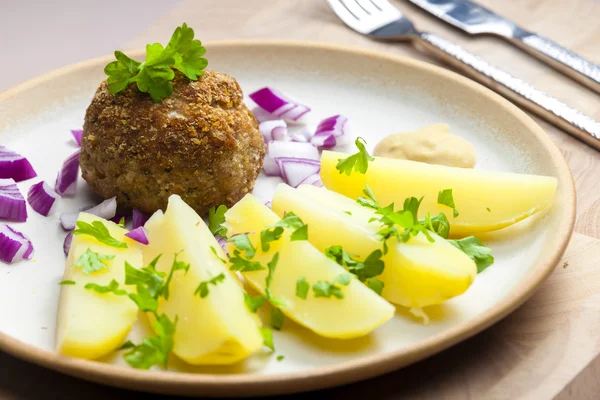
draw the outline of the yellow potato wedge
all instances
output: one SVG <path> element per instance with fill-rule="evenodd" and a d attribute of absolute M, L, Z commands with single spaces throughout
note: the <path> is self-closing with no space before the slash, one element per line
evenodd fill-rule
<path fill-rule="evenodd" d="M 405 243 L 401 243 L 394 239 L 388 241 L 388 253 L 383 258 L 385 265 L 384 273 L 377 278 L 384 282 L 382 296 L 388 301 L 412 308 L 419 308 L 440 303 L 465 292 L 473 281 L 477 273 L 476 265 L 468 256 L 439 236 L 431 233 L 436 242 L 431 243 L 420 233 Z M 376 235 L 381 226 L 378 222 L 367 222 L 375 215 L 374 210 L 360 205 L 351 199 L 326 189 L 303 184 L 296 189 L 281 183 L 277 188 L 272 203 L 273 209 L 279 216 L 291 211 L 300 217 L 310 228 L 309 241 L 318 249 L 323 252 L 330 246 L 341 245 L 347 252 L 356 254 L 360 260 L 364 260 L 371 252 L 382 248 L 382 243 Z"/>
<path fill-rule="evenodd" d="M 499 229 L 515 223 L 543 209 L 551 202 L 557 187 L 557 178 L 551 177 L 450 167 L 403 160 L 375 157 L 374 161 L 370 162 L 366 174 L 354 172 L 349 176 L 340 173 L 336 168 L 339 159 L 348 157 L 348 154 L 324 151 L 321 160 L 321 177 L 325 186 L 329 189 L 354 199 L 358 198 L 367 183 L 372 189 L 383 207 L 393 202 L 400 206 L 406 198 L 413 196 L 418 198 L 424 196 L 420 209 L 419 217 L 423 217 L 429 212 L 433 215 L 444 211 L 451 222 L 451 236 L 467 236 L 474 233 Z M 438 192 L 452 188 L 455 206 L 461 215 L 452 219 L 452 211 L 449 207 L 437 204 Z"/>
<path fill-rule="evenodd" d="M 157 213 L 144 225 L 148 231 L 149 245 L 143 247 L 144 264 L 148 264 L 156 257 L 162 254 L 156 268 L 160 272 L 169 273 L 177 252 L 177 260 L 191 264 L 187 273 L 181 270 L 174 273 L 169 289 L 170 294 L 168 299 L 160 298 L 158 313 L 164 313 L 172 320 L 177 316 L 178 320 L 174 338 L 173 353 L 187 363 L 195 365 L 225 365 L 234 363 L 244 359 L 262 347 L 262 337 L 259 331 L 260 321 L 257 316 L 248 310 L 244 301 L 244 292 L 237 276 L 229 271 L 225 263 L 226 255 L 200 216 L 177 195 L 171 195 L 165 214 Z M 195 292 L 201 282 L 209 280 L 224 273 L 226 279 L 215 285 L 209 285 L 209 294 L 203 298 Z"/>
<path fill-rule="evenodd" d="M 104 286 L 109 284 L 114 279 L 123 287 L 125 275 L 124 261 L 138 268 L 142 266 L 142 254 L 138 243 L 124 236 L 127 231 L 112 222 L 87 213 L 80 213 L 78 221 L 83 221 L 91 224 L 94 220 L 102 222 L 112 237 L 127 244 L 129 248 L 118 248 L 106 245 L 87 235 L 74 235 L 68 255 L 63 280 L 74 281 L 75 285 L 62 285 L 58 309 L 56 340 L 56 348 L 58 352 L 69 356 L 87 359 L 95 359 L 108 354 L 120 346 L 137 318 L 138 308 L 127 296 L 120 296 L 110 293 L 100 293 L 83 287 L 89 282 Z M 74 267 L 75 262 L 88 250 L 104 255 L 115 256 L 110 260 L 105 260 L 106 269 L 85 274 L 80 267 Z"/>
<path fill-rule="evenodd" d="M 332 281 L 337 277 L 346 273 L 345 269 L 319 252 L 311 243 L 305 240 L 290 241 L 290 233 L 288 228 L 279 240 L 271 243 L 269 251 L 262 253 L 260 243 L 260 232 L 281 219 L 252 195 L 247 195 L 225 214 L 229 236 L 249 232 L 248 236 L 253 244 L 258 250 L 252 261 L 259 261 L 264 265 L 271 261 L 277 252 L 279 257 L 272 282 L 271 290 L 274 296 L 288 303 L 289 307 L 282 307 L 281 311 L 287 316 L 301 325 L 324 337 L 344 339 L 359 337 L 367 334 L 390 319 L 394 314 L 395 310 L 393 306 L 353 277 L 347 286 L 340 286 L 344 296 L 341 300 L 334 297 L 315 297 L 312 286 L 319 281 Z M 265 293 L 267 270 L 243 272 L 246 280 L 261 294 Z M 305 300 L 296 295 L 297 279 L 303 276 L 311 287 Z M 308 232 L 309 238 L 319 227 L 309 225 Z M 235 248 L 231 243 L 229 247 L 230 255 Z"/>

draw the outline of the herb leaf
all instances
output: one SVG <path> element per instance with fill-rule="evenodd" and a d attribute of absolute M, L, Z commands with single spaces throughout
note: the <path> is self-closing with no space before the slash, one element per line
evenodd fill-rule
<path fill-rule="evenodd" d="M 223 225 L 225 221 L 225 217 L 224 215 L 228 209 L 225 205 L 221 205 L 217 207 L 211 207 L 208 212 L 208 225 L 210 230 L 213 235 L 218 235 L 222 237 L 227 237 L 227 229 Z"/>
<path fill-rule="evenodd" d="M 240 251 L 236 249 L 233 253 L 233 256 L 229 259 L 230 263 L 230 271 L 237 271 L 244 272 L 262 270 L 267 269 L 264 265 L 257 261 L 250 261 L 242 257 Z"/>
<path fill-rule="evenodd" d="M 275 330 L 280 330 L 284 322 L 284 315 L 280 309 L 278 308 L 271 308 L 270 314 L 271 320 L 271 324 Z"/>
<path fill-rule="evenodd" d="M 93 272 L 109 268 L 103 261 L 110 260 L 114 259 L 115 255 L 104 255 L 94 252 L 89 248 L 75 261 L 74 266 L 82 268 L 82 272 L 85 274 L 89 274 Z"/>
<path fill-rule="evenodd" d="M 158 308 L 158 303 L 157 296 L 153 296 L 146 286 L 139 285 L 137 288 L 137 293 L 129 293 L 129 297 L 138 307 L 141 311 L 146 312 L 151 312 L 155 313 Z"/>
<path fill-rule="evenodd" d="M 380 207 L 378 202 L 372 190 L 368 184 L 366 184 L 365 190 L 364 188 L 362 192 L 366 197 L 362 197 L 362 196 L 357 199 L 357 202 L 362 206 L 372 208 L 378 210 Z"/>
<path fill-rule="evenodd" d="M 478 274 L 494 263 L 494 258 L 491 254 L 491 249 L 487 247 L 474 236 L 470 236 L 459 240 L 448 240 L 448 242 L 464 252 L 466 254 L 476 263 Z"/>
<path fill-rule="evenodd" d="M 439 204 L 447 206 L 453 209 L 453 215 L 455 219 L 459 214 L 459 213 L 456 209 L 453 197 L 452 190 L 453 189 L 446 189 L 439 192 L 437 201 L 438 203 Z"/>
<path fill-rule="evenodd" d="M 166 281 L 162 287 L 160 293 L 167 301 L 169 297 L 169 288 L 174 272 L 179 270 L 183 270 L 186 274 L 190 267 L 190 263 L 185 263 L 177 260 L 178 255 L 182 252 L 174 254 L 174 259 L 168 276 Z"/>
<path fill-rule="evenodd" d="M 119 296 L 122 296 L 127 294 L 126 290 L 119 289 L 119 283 L 114 279 L 107 285 L 101 285 L 94 283 L 89 283 L 84 286 L 85 289 L 92 290 L 102 294 L 107 293 L 112 293 Z"/>
<path fill-rule="evenodd" d="M 384 283 L 376 278 L 372 278 L 368 280 L 367 285 L 368 287 L 381 296 L 383 288 L 384 288 Z"/>
<path fill-rule="evenodd" d="M 226 264 L 227 262 L 227 261 L 220 257 L 217 252 L 216 248 L 212 246 L 210 246 L 210 249 L 213 254 L 223 263 Z"/>
<path fill-rule="evenodd" d="M 269 328 L 265 327 L 260 327 L 260 332 L 263 338 L 263 344 L 267 347 L 273 352 L 275 351 L 273 340 L 273 334 L 271 330 Z"/>
<path fill-rule="evenodd" d="M 270 242 L 276 241 L 280 239 L 284 231 L 284 227 L 278 226 L 270 229 L 269 228 L 262 230 L 260 234 L 261 248 L 263 252 L 268 252 L 270 249 Z"/>
<path fill-rule="evenodd" d="M 165 314 L 161 314 L 156 320 L 154 324 L 154 328 L 155 334 L 149 336 L 143 339 L 142 343 L 138 345 L 134 345 L 130 341 L 121 347 L 129 350 L 124 355 L 125 359 L 130 366 L 140 369 L 149 369 L 152 365 L 161 364 L 166 367 L 168 361 L 168 357 L 173 347 L 173 339 L 177 323 L 177 316 L 172 322 Z"/>
<path fill-rule="evenodd" d="M 302 276 L 297 279 L 296 284 L 296 296 L 302 299 L 306 300 L 309 292 L 310 286 L 305 277 Z"/>
<path fill-rule="evenodd" d="M 130 58 L 120 51 L 115 52 L 116 61 L 110 63 L 104 68 L 110 93 L 115 94 L 123 90 L 132 82 L 136 82 L 138 89 L 142 92 L 149 93 L 154 102 L 158 102 L 172 93 L 173 87 L 170 81 L 174 79 L 175 74 L 171 66 L 180 71 L 190 79 L 195 80 L 203 74 L 203 70 L 207 65 L 207 60 L 202 57 L 206 51 L 199 40 L 194 40 L 194 31 L 184 23 L 181 27 L 177 27 L 166 49 L 159 43 L 150 44 L 146 45 L 146 62 L 140 63 Z"/>
<path fill-rule="evenodd" d="M 293 232 L 290 237 L 290 241 L 308 240 L 308 225 L 305 224 Z"/>
<path fill-rule="evenodd" d="M 100 242 L 108 245 L 113 247 L 122 248 L 126 248 L 128 247 L 126 243 L 119 241 L 111 236 L 108 230 L 104 224 L 100 221 L 92 221 L 92 224 L 82 221 L 77 221 L 76 224 L 77 228 L 73 232 L 73 234 L 78 235 L 88 235 L 93 237 Z"/>
<path fill-rule="evenodd" d="M 75 281 L 71 280 L 61 280 L 63 281 L 59 282 L 59 285 L 75 285 L 76 283 Z"/>
<path fill-rule="evenodd" d="M 234 244 L 236 248 L 242 251 L 245 251 L 245 257 L 248 259 L 252 259 L 256 253 L 256 249 L 253 245 L 249 239 L 247 234 L 243 233 L 232 236 L 228 241 Z"/>
<path fill-rule="evenodd" d="M 344 159 L 339 159 L 336 168 L 341 174 L 345 173 L 347 176 L 351 176 L 352 171 L 358 172 L 362 174 L 366 173 L 368 169 L 368 165 L 369 161 L 373 161 L 375 159 L 368 152 L 365 147 L 366 143 L 364 139 L 359 137 L 355 140 L 355 144 L 358 149 L 358 153 L 352 155 Z"/>
<path fill-rule="evenodd" d="M 323 281 L 319 281 L 313 285 L 313 290 L 315 297 L 324 297 L 328 298 L 335 297 L 339 299 L 343 299 L 344 295 L 340 287 L 335 284 L 345 285 L 344 286 L 349 284 L 351 280 L 351 276 L 348 274 L 341 274 L 335 278 L 332 282 Z"/>
<path fill-rule="evenodd" d="M 225 277 L 224 273 L 222 273 L 206 281 L 200 282 L 199 286 L 197 288 L 194 293 L 194 295 L 199 294 L 201 298 L 204 298 L 208 296 L 209 292 L 209 286 L 207 285 L 211 284 L 215 286 L 224 281 Z"/>
<path fill-rule="evenodd" d="M 249 293 L 244 293 L 244 300 L 247 307 L 251 312 L 256 313 L 259 308 L 263 306 L 267 299 L 266 297 L 261 295 L 254 296 L 247 294 Z"/>

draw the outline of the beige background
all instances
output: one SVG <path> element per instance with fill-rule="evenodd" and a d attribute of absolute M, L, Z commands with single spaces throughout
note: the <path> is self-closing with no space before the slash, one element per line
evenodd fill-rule
<path fill-rule="evenodd" d="M 572 170 L 578 193 L 577 232 L 564 258 L 566 268 L 559 267 L 536 295 L 514 314 L 485 332 L 445 352 L 406 369 L 369 381 L 325 392 L 332 398 L 420 398 L 443 399 L 479 398 L 502 399 L 526 398 L 597 399 L 600 387 L 600 298 L 600 180 L 600 154 L 549 125 L 538 120 L 562 151 Z M 202 40 L 245 38 L 286 38 L 324 41 L 374 49 L 435 62 L 407 45 L 389 45 L 372 42 L 351 32 L 340 23 L 323 0 L 165 0 L 105 1 L 99 2 L 67 0 L 49 1 L 0 1 L 0 44 L 1 56 L 0 91 L 37 75 L 64 65 L 109 53 L 118 48 L 141 47 L 152 41 L 167 41 L 175 26 L 187 21 Z M 395 1 L 396 5 L 422 29 L 440 34 L 569 104 L 600 120 L 600 97 L 498 39 L 489 37 L 470 38 L 420 11 L 405 1 Z M 532 31 L 538 32 L 600 64 L 600 0 L 482 0 L 484 4 Z M 113 398 L 150 398 L 143 395 L 91 384 L 33 366 L 0 352 L 0 399 L 85 397 L 90 399 Z"/>

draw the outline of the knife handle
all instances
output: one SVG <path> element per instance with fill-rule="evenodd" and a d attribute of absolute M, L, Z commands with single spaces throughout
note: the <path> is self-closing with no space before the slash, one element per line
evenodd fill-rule
<path fill-rule="evenodd" d="M 417 48 L 430 52 L 467 75 L 542 118 L 596 149 L 600 151 L 600 123 L 588 116 L 535 88 L 523 81 L 498 68 L 493 66 L 459 46 L 431 33 L 419 33 L 415 42 Z"/>
<path fill-rule="evenodd" d="M 548 39 L 538 35 L 529 33 L 519 37 L 508 39 L 513 43 L 542 61 L 547 63 L 562 73 L 574 79 L 600 94 L 600 66 L 586 59 Z"/>

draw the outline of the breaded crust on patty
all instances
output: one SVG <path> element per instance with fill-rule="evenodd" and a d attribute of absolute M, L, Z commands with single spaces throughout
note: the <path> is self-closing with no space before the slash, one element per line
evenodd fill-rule
<path fill-rule="evenodd" d="M 262 167 L 265 147 L 256 119 L 243 102 L 242 90 L 234 78 L 218 72 L 207 70 L 198 81 L 191 81 L 177 71 L 173 83 L 174 93 L 159 103 L 153 103 L 149 95 L 141 92 L 132 84 L 124 91 L 114 95 L 109 93 L 107 82 L 102 82 L 86 112 L 80 160 L 83 177 L 95 192 L 105 198 L 116 196 L 118 205 L 137 208 L 147 213 L 166 208 L 168 196 L 176 193 L 202 216 L 210 207 L 224 204 L 230 207 L 253 189 L 255 181 Z"/>

